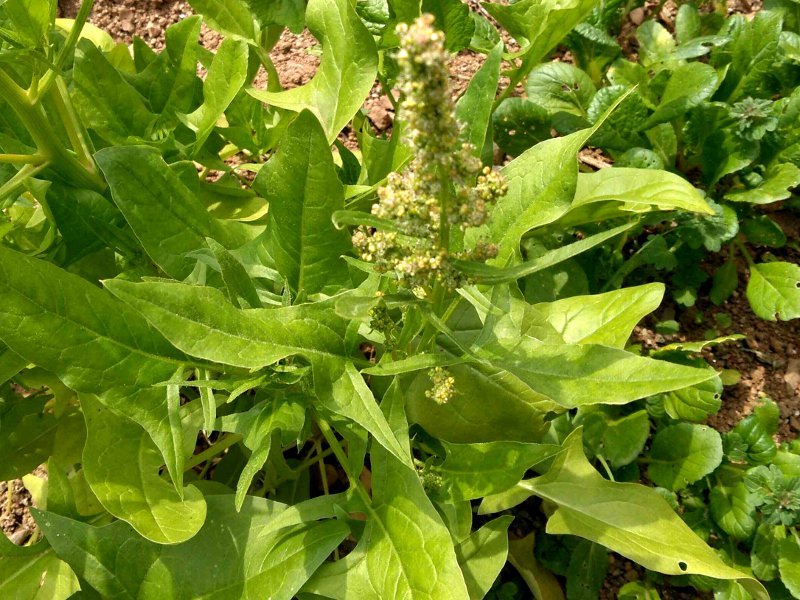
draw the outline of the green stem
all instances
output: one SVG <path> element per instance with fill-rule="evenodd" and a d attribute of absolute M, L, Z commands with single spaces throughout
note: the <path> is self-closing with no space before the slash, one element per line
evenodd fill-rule
<path fill-rule="evenodd" d="M 334 453 L 333 447 L 329 447 L 329 448 L 321 452 L 316 453 L 310 457 L 305 459 L 302 463 L 293 469 L 294 472 L 298 474 L 317 463 L 323 460 L 327 457 Z"/>
<path fill-rule="evenodd" d="M 32 90 L 31 100 L 35 102 L 45 93 L 47 92 L 63 68 L 65 62 L 76 46 L 83 28 L 91 12 L 95 0 L 83 0 L 66 41 L 64 46 L 61 49 L 57 57 L 53 68 L 47 72 L 40 82 L 37 90 Z"/>
<path fill-rule="evenodd" d="M 342 447 L 330 426 L 326 421 L 318 417 L 316 420 L 319 428 L 346 474 L 351 488 L 356 489 L 360 487 L 360 482 L 349 470 L 347 457 Z"/>
<path fill-rule="evenodd" d="M 45 160 L 44 157 L 38 154 L 0 154 L 0 163 L 11 164 L 17 164 L 22 165 L 26 164 L 35 165 L 41 164 Z"/>
<path fill-rule="evenodd" d="M 56 87 L 51 97 L 61 118 L 71 144 L 77 155 L 80 162 L 86 170 L 96 174 L 95 166 L 92 159 L 92 151 L 83 132 L 83 127 L 78 118 L 74 107 L 69 99 L 69 94 L 65 83 L 62 78 L 57 78 Z"/>
<path fill-rule="evenodd" d="M 194 456 L 185 463 L 184 470 L 185 472 L 220 454 L 243 439 L 243 436 L 239 434 L 229 434 L 220 439 L 216 443 L 200 453 Z"/>
<path fill-rule="evenodd" d="M 0 201 L 18 192 L 29 178 L 33 177 L 47 166 L 47 162 L 38 165 L 26 164 L 10 179 L 0 187 Z"/>
<path fill-rule="evenodd" d="M 611 470 L 607 462 L 603 456 L 598 453 L 596 457 L 603 467 L 610 481 L 614 482 L 615 479 Z"/>
<path fill-rule="evenodd" d="M 755 263 L 750 253 L 742 242 L 737 239 L 733 239 L 733 246 L 743 255 L 747 262 L 749 267 L 755 266 Z"/>
<path fill-rule="evenodd" d="M 49 122 L 42 106 L 32 103 L 25 91 L 18 85 L 4 69 L 0 67 L 0 93 L 12 108 L 35 142 L 38 152 L 49 165 L 77 185 L 100 191 L 105 190 L 105 183 L 97 173 L 89 170 L 68 150 L 61 145 L 59 137 L 53 129 Z M 70 128 L 70 123 L 64 123 L 65 127 Z"/>
<path fill-rule="evenodd" d="M 270 92 L 279 92 L 283 90 L 277 70 L 269 54 L 259 45 L 254 45 L 255 50 L 258 57 L 268 76 L 267 81 L 267 90 Z"/>

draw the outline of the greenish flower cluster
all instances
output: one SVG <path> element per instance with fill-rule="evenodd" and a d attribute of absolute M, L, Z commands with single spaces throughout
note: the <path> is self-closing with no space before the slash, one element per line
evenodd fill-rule
<path fill-rule="evenodd" d="M 775 131 L 779 123 L 778 119 L 772 112 L 772 101 L 765 99 L 755 99 L 750 96 L 731 106 L 730 113 L 737 122 L 738 134 L 744 139 L 751 141 L 757 141 L 761 139 L 769 132 Z"/>
<path fill-rule="evenodd" d="M 432 388 L 425 392 L 426 397 L 441 405 L 446 404 L 456 392 L 455 387 L 455 380 L 447 369 L 442 367 L 436 367 L 428 371 L 428 375 L 432 383 Z"/>
<path fill-rule="evenodd" d="M 495 248 L 484 244 L 470 251 L 451 252 L 449 231 L 453 226 L 463 230 L 485 224 L 490 206 L 506 193 L 507 188 L 500 174 L 483 167 L 472 146 L 459 141 L 460 128 L 455 116 L 455 107 L 449 88 L 448 55 L 444 48 L 444 35 L 432 27 L 433 17 L 425 14 L 410 26 L 403 24 L 398 27 L 402 45 L 397 56 L 401 71 L 398 83 L 404 97 L 401 108 L 405 120 L 404 141 L 411 148 L 413 159 L 403 174 L 393 173 L 378 191 L 379 200 L 372 208 L 372 215 L 391 222 L 391 226 L 376 231 L 363 226 L 354 233 L 353 242 L 363 259 L 373 263 L 379 272 L 392 273 L 402 285 L 411 289 L 420 297 L 427 297 L 437 282 L 451 290 L 466 283 L 465 279 L 451 264 L 452 259 L 485 261 L 496 254 Z"/>

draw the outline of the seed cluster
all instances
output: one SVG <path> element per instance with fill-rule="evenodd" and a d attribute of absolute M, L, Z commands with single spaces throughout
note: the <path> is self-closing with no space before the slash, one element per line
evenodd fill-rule
<path fill-rule="evenodd" d="M 469 251 L 450 252 L 449 233 L 451 228 L 465 229 L 485 224 L 490 206 L 506 193 L 507 188 L 500 174 L 483 167 L 472 146 L 459 141 L 460 128 L 455 116 L 455 107 L 449 88 L 448 55 L 444 48 L 443 34 L 433 28 L 432 15 L 423 15 L 410 26 L 403 24 L 398 27 L 401 43 L 397 58 L 401 69 L 398 84 L 404 96 L 401 108 L 405 121 L 403 139 L 412 151 L 413 160 L 402 174 L 392 173 L 378 192 L 379 201 L 372 207 L 372 215 L 392 222 L 391 229 L 358 228 L 353 236 L 353 242 L 363 260 L 374 263 L 376 270 L 394 275 L 400 284 L 411 289 L 420 297 L 427 297 L 436 283 L 452 290 L 468 282 L 452 265 L 451 259 L 484 261 L 496 255 L 496 248 L 485 243 Z"/>

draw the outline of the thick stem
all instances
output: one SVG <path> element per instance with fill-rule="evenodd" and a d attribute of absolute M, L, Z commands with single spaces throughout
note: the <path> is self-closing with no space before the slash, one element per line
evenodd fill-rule
<path fill-rule="evenodd" d="M 38 154 L 33 154 L 29 155 L 25 154 L 0 154 L 0 163 L 8 164 L 29 165 L 38 165 L 44 162 L 44 157 Z"/>
<path fill-rule="evenodd" d="M 184 471 L 189 470 L 208 460 L 217 456 L 229 448 L 243 439 L 243 436 L 238 434 L 228 434 L 211 446 L 199 454 L 195 455 L 185 463 Z"/>

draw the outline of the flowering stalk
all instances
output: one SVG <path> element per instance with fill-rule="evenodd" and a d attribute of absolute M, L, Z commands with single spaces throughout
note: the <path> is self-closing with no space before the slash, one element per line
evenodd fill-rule
<path fill-rule="evenodd" d="M 373 205 L 371 213 L 382 220 L 392 222 L 392 227 L 378 228 L 358 227 L 353 236 L 353 243 L 363 260 L 374 263 L 376 271 L 388 274 L 401 286 L 411 289 L 416 296 L 432 303 L 434 311 L 441 317 L 447 302 L 455 289 L 470 282 L 452 264 L 453 259 L 482 262 L 495 256 L 497 251 L 493 245 L 481 244 L 470 250 L 459 249 L 451 240 L 452 228 L 463 230 L 485 224 L 490 207 L 508 191 L 501 175 L 482 165 L 471 145 L 460 141 L 460 127 L 455 116 L 455 106 L 449 86 L 448 55 L 444 48 L 444 35 L 433 28 L 433 16 L 424 14 L 410 26 L 403 24 L 398 27 L 401 43 L 397 58 L 401 69 L 398 84 L 404 98 L 399 108 L 405 122 L 403 142 L 410 147 L 413 158 L 405 172 L 389 174 L 385 185 L 378 190 L 378 202 Z M 455 381 L 446 368 L 438 367 L 429 372 L 432 385 L 426 396 L 438 404 L 446 403 L 455 392 Z M 422 338 L 422 347 L 434 342 L 435 328 L 429 326 Z M 382 331 L 388 331 L 385 316 L 375 314 L 372 321 L 381 323 Z"/>
<path fill-rule="evenodd" d="M 443 34 L 432 27 L 433 17 L 425 14 L 412 25 L 400 24 L 401 47 L 397 56 L 401 71 L 398 83 L 404 97 L 400 110 L 406 122 L 404 141 L 412 151 L 413 158 L 405 173 L 390 173 L 386 185 L 378 190 L 379 201 L 372 206 L 372 215 L 393 222 L 393 231 L 376 230 L 360 227 L 353 236 L 353 242 L 364 260 L 374 263 L 377 271 L 394 275 L 400 285 L 411 289 L 419 297 L 435 300 L 434 290 L 438 288 L 451 291 L 468 282 L 452 265 L 451 259 L 483 261 L 496 255 L 496 248 L 485 244 L 468 251 L 452 252 L 450 234 L 452 226 L 464 229 L 481 226 L 487 219 L 489 207 L 507 191 L 501 175 L 482 166 L 471 145 L 459 142 L 460 127 L 455 117 L 455 107 L 449 87 L 448 55 L 444 48 Z"/>

